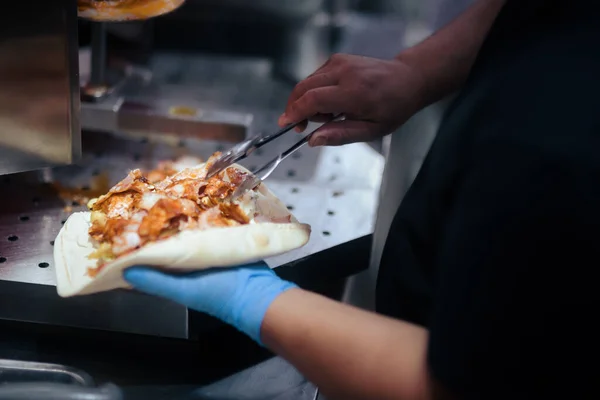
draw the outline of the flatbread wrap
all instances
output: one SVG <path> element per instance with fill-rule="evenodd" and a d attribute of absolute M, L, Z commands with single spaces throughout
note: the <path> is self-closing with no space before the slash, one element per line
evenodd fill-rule
<path fill-rule="evenodd" d="M 174 271 L 189 271 L 217 267 L 228 267 L 257 261 L 302 247 L 308 242 L 311 230 L 309 225 L 298 222 L 283 203 L 262 183 L 255 189 L 236 199 L 231 199 L 231 193 L 251 173 L 237 163 L 207 180 L 206 171 L 218 153 L 206 162 L 192 167 L 172 163 L 166 164 L 147 174 L 134 170 L 106 194 L 87 203 L 90 211 L 73 213 L 66 221 L 55 240 L 54 255 L 58 294 L 63 297 L 96 293 L 129 286 L 122 276 L 123 270 L 134 265 L 146 265 Z"/>

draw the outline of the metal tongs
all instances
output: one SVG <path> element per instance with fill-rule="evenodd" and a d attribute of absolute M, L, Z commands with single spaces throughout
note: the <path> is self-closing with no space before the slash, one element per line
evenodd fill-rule
<path fill-rule="evenodd" d="M 249 139 L 238 144 L 228 151 L 222 154 L 208 169 L 207 175 L 208 179 L 235 163 L 247 157 L 254 151 L 290 131 L 301 124 L 306 121 L 301 121 L 296 123 L 285 126 L 275 133 L 261 137 L 257 136 Z M 255 188 L 273 172 L 282 161 L 306 144 L 315 132 L 325 125 L 334 122 L 340 121 L 344 119 L 344 115 L 337 115 L 310 133 L 305 136 L 299 141 L 270 161 L 261 167 L 253 171 L 251 175 L 237 187 L 231 197 L 233 199 L 240 197 L 247 191 Z"/>

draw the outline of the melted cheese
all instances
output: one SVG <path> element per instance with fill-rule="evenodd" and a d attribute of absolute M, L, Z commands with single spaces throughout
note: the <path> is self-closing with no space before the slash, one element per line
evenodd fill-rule
<path fill-rule="evenodd" d="M 143 194 L 138 206 L 142 209 L 149 211 L 151 208 L 155 206 L 158 201 L 166 197 L 165 195 L 154 192 L 148 192 Z"/>

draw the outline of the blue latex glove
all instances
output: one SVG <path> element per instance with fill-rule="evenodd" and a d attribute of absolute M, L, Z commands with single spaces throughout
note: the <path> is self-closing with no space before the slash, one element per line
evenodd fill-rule
<path fill-rule="evenodd" d="M 217 268 L 199 272 L 184 274 L 166 274 L 146 267 L 134 267 L 127 269 L 124 273 L 124 278 L 136 289 L 143 292 L 172 300 L 195 310 L 209 314 L 237 328 L 262 345 L 260 338 L 260 333 L 262 322 L 268 308 L 275 298 L 285 291 L 296 286 L 292 283 L 281 280 L 264 262 L 232 268 L 222 269 Z"/>

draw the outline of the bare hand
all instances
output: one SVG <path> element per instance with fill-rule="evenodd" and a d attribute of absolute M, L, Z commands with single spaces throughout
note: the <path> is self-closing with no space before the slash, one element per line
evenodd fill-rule
<path fill-rule="evenodd" d="M 285 112 L 279 119 L 279 125 L 285 125 L 304 120 L 324 122 L 333 115 L 344 114 L 346 120 L 325 126 L 313 135 L 309 143 L 311 146 L 330 145 L 334 146 L 357 142 L 373 140 L 392 132 L 406 121 L 424 105 L 424 80 L 416 69 L 399 60 L 384 60 L 352 55 L 336 54 L 314 73 L 297 85 L 290 96 Z M 296 130 L 302 131 L 306 128 L 305 124 Z"/>

